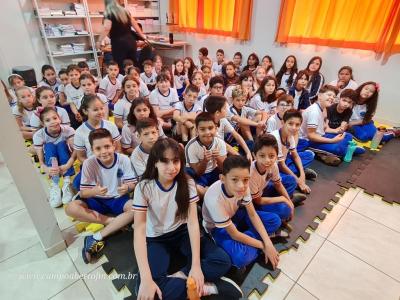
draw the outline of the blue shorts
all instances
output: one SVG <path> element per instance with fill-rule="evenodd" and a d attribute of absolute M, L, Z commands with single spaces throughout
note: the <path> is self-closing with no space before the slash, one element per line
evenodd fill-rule
<path fill-rule="evenodd" d="M 195 173 L 194 169 L 190 167 L 185 167 L 185 172 L 194 179 L 196 183 L 204 187 L 208 187 L 210 186 L 219 179 L 219 175 L 220 173 L 217 167 L 215 169 L 208 173 L 204 173 L 203 175 L 199 176 Z"/>
<path fill-rule="evenodd" d="M 96 211 L 101 214 L 105 215 L 107 214 L 111 214 L 116 216 L 121 214 L 124 212 L 123 208 L 125 204 L 129 199 L 129 195 L 127 194 L 117 198 L 98 198 L 94 197 L 90 198 L 84 200 L 87 205 L 89 209 Z"/>

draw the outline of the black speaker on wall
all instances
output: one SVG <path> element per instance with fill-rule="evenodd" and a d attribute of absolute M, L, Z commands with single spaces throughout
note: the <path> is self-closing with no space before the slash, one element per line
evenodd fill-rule
<path fill-rule="evenodd" d="M 13 74 L 17 74 L 23 77 L 25 81 L 25 84 L 30 87 L 34 87 L 37 86 L 36 76 L 35 72 L 33 68 L 28 66 L 17 66 L 12 68 L 12 72 Z"/>

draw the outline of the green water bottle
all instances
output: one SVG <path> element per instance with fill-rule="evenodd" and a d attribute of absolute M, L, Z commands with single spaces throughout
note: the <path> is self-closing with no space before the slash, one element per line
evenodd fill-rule
<path fill-rule="evenodd" d="M 348 143 L 347 151 L 345 156 L 343 160 L 346 162 L 350 162 L 352 161 L 352 157 L 354 152 L 357 147 L 357 145 L 355 141 L 351 140 Z"/>

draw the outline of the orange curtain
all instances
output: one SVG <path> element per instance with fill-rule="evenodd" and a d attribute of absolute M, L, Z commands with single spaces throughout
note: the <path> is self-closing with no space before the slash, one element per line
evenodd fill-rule
<path fill-rule="evenodd" d="M 251 23 L 253 0 L 170 0 L 169 5 L 169 15 L 174 15 L 177 24 L 174 30 L 179 31 L 204 33 L 221 35 L 225 36 L 229 36 L 243 40 L 249 40 L 251 32 Z M 176 20 L 175 16 L 180 16 Z"/>
<path fill-rule="evenodd" d="M 297 43 L 312 44 L 335 47 L 352 48 L 370 50 L 382 54 L 385 61 L 392 53 L 400 52 L 400 0 L 383 0 L 379 1 L 373 0 L 282 0 L 281 5 L 276 41 L 282 43 Z"/>

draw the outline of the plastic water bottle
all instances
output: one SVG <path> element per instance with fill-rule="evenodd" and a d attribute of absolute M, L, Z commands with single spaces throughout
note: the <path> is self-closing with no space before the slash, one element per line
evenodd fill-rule
<path fill-rule="evenodd" d="M 343 160 L 346 162 L 350 162 L 352 161 L 352 157 L 355 150 L 356 150 L 357 146 L 356 142 L 352 140 L 351 139 L 348 143 L 347 151 L 345 156 Z"/>
<path fill-rule="evenodd" d="M 370 149 L 372 150 L 376 150 L 378 147 L 383 137 L 386 130 L 383 128 L 378 128 L 378 129 L 375 134 L 371 142 Z"/>
<path fill-rule="evenodd" d="M 51 163 L 51 166 L 55 168 L 59 167 L 58 166 L 58 161 L 56 157 L 51 157 L 50 159 Z M 52 177 L 52 181 L 56 184 L 58 184 L 60 179 L 59 175 L 53 175 Z"/>

